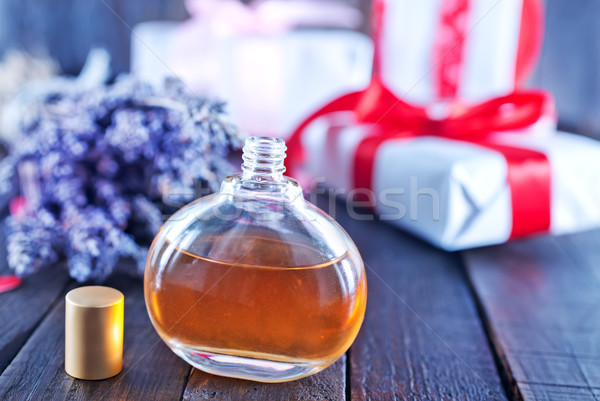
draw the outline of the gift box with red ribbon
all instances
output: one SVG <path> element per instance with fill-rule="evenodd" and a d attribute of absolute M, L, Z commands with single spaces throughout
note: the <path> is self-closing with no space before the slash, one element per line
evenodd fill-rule
<path fill-rule="evenodd" d="M 405 0 L 374 0 L 373 14 L 373 36 L 376 46 L 375 67 L 382 81 L 396 96 L 412 103 L 423 104 L 457 98 L 480 101 L 512 92 L 524 82 L 535 65 L 541 46 L 543 31 L 543 17 L 542 0 L 425 0 L 421 1 Z"/>
<path fill-rule="evenodd" d="M 600 184 L 594 171 L 600 167 L 600 143 L 580 136 L 557 132 L 553 98 L 542 90 L 521 90 L 521 83 L 531 69 L 540 46 L 542 15 L 541 1 L 511 0 L 500 2 L 484 0 L 428 0 L 414 3 L 407 0 L 376 0 L 374 6 L 375 71 L 371 84 L 364 90 L 347 94 L 318 109 L 298 127 L 288 142 L 288 170 L 306 182 L 310 179 L 335 188 L 337 193 L 374 209 L 381 219 L 401 227 L 444 249 L 455 250 L 500 243 L 515 238 L 541 233 L 559 234 L 600 226 Z M 357 214 L 355 218 L 369 218 L 368 214 Z"/>

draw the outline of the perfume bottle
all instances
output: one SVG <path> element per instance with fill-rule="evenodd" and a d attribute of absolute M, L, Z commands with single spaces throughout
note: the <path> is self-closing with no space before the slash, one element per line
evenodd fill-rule
<path fill-rule="evenodd" d="M 178 355 L 196 368 L 214 374 L 265 382 L 279 382 L 293 380 L 313 374 L 332 364 L 349 348 L 358 333 L 365 313 L 367 288 L 363 262 L 351 238 L 331 217 L 304 199 L 301 188 L 295 180 L 284 176 L 285 145 L 283 140 L 269 137 L 251 137 L 246 140 L 243 153 L 242 173 L 228 177 L 223 182 L 219 192 L 199 199 L 182 208 L 167 221 L 155 238 L 148 255 L 144 281 L 145 300 L 152 323 L 166 344 Z"/>

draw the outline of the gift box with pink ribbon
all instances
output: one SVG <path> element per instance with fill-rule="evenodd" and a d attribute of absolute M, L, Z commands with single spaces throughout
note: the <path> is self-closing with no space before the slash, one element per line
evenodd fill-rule
<path fill-rule="evenodd" d="M 373 47 L 369 36 L 352 30 L 361 24 L 363 17 L 360 11 L 336 0 L 255 0 L 245 3 L 240 0 L 185 0 L 185 5 L 192 18 L 181 23 L 160 21 L 145 22 L 136 26 L 132 35 L 131 72 L 147 81 L 159 84 L 167 76 L 175 76 L 181 79 L 192 92 L 217 97 L 225 101 L 231 118 L 244 134 L 286 136 L 301 122 L 304 116 L 325 102 L 348 91 L 360 89 L 368 84 L 372 72 Z"/>
<path fill-rule="evenodd" d="M 552 96 L 542 91 L 521 88 L 535 63 L 541 45 L 543 14 L 541 0 L 429 0 L 414 2 L 407 0 L 375 0 L 373 14 L 375 53 L 373 79 L 366 89 L 341 96 L 315 112 L 298 127 L 288 142 L 288 169 L 305 181 L 323 182 L 340 194 L 374 210 L 378 216 L 444 249 L 456 250 L 505 242 L 511 239 L 541 233 L 560 234 L 600 226 L 600 183 L 596 172 L 600 167 L 600 143 L 584 137 L 556 131 L 556 118 Z M 369 218 L 368 214 L 357 214 L 356 218 Z"/>

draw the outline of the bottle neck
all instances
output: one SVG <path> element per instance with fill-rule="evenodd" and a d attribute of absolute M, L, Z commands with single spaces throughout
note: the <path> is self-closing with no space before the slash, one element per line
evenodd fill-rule
<path fill-rule="evenodd" d="M 246 139 L 243 149 L 243 159 L 241 181 L 249 183 L 279 183 L 285 181 L 283 174 L 286 170 L 284 164 L 285 154 L 286 148 L 285 143 L 281 138 L 265 137 L 250 137 Z"/>
<path fill-rule="evenodd" d="M 225 179 L 221 185 L 220 194 L 246 201 L 252 199 L 274 203 L 288 204 L 293 203 L 297 205 L 303 204 L 304 200 L 301 186 L 294 180 L 282 174 L 286 171 L 284 164 L 286 146 L 282 139 L 270 137 L 248 137 L 243 148 L 243 156 L 242 173 L 231 176 Z M 272 211 L 272 208 L 260 208 L 264 212 Z M 253 202 L 248 202 L 246 207 L 250 207 Z"/>

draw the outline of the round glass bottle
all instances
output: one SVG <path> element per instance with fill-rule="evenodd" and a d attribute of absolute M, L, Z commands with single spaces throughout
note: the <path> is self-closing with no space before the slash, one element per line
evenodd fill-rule
<path fill-rule="evenodd" d="M 269 137 L 252 137 L 247 139 L 244 147 L 242 173 L 228 177 L 223 182 L 219 192 L 196 200 L 175 213 L 164 225 L 154 240 L 148 255 L 144 281 L 145 300 L 152 323 L 162 338 L 175 353 L 195 367 L 209 373 L 266 382 L 278 382 L 292 380 L 313 374 L 332 364 L 348 349 L 358 333 L 365 312 L 367 287 L 363 262 L 353 242 L 345 231 L 329 216 L 303 198 L 301 189 L 296 181 L 284 176 L 285 145 L 283 140 Z"/>

